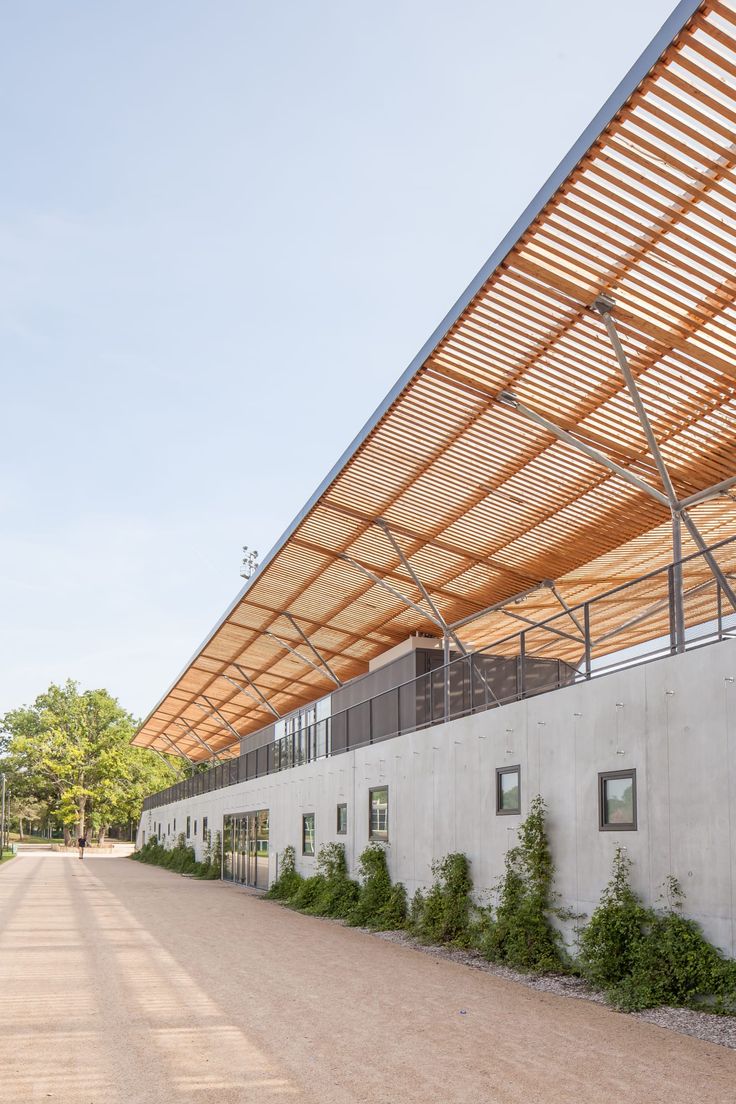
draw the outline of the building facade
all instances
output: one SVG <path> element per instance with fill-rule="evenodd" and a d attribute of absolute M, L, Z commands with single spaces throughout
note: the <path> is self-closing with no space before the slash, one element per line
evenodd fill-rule
<path fill-rule="evenodd" d="M 226 843 L 225 874 L 234 880 L 264 888 L 277 876 L 279 855 L 287 845 L 295 847 L 299 872 L 313 874 L 318 848 L 328 842 L 344 843 L 350 872 L 356 876 L 358 856 L 372 838 L 384 843 L 393 880 L 403 881 L 409 894 L 430 884 L 432 863 L 449 852 L 462 851 L 469 857 L 477 900 L 489 900 L 532 797 L 540 793 L 547 803 L 549 830 L 561 902 L 577 913 L 591 913 L 608 879 L 615 847 L 623 846 L 632 862 L 632 881 L 646 902 L 656 903 L 665 877 L 675 874 L 686 893 L 685 911 L 702 925 L 707 936 L 729 954 L 735 954 L 736 916 L 736 640 L 719 642 L 491 709 L 145 810 L 139 826 L 138 845 L 155 835 L 171 844 L 189 826 L 189 841 L 201 858 L 208 832 L 221 832 Z"/>

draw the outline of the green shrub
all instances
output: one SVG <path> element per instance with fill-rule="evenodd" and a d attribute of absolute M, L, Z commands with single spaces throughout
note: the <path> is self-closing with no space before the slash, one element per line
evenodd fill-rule
<path fill-rule="evenodd" d="M 295 852 L 293 847 L 287 847 L 283 853 L 280 878 L 269 889 L 267 896 L 272 899 L 280 900 L 291 908 L 314 915 L 344 918 L 354 905 L 358 895 L 358 885 L 349 878 L 344 846 L 338 843 L 329 843 L 321 847 L 317 856 L 316 873 L 311 877 L 304 879 L 295 871 Z"/>
<path fill-rule="evenodd" d="M 317 857 L 315 880 L 317 884 L 315 895 L 306 910 L 316 915 L 345 918 L 355 905 L 359 892 L 358 884 L 349 878 L 344 845 L 336 843 L 330 843 L 321 847 Z"/>
<path fill-rule="evenodd" d="M 157 865 L 175 872 L 209 879 L 220 878 L 219 854 L 216 863 L 209 857 L 202 863 L 197 862 L 193 847 L 187 845 L 183 833 L 178 836 L 175 846 L 169 850 L 156 837 L 150 840 L 140 849 L 131 856 L 134 860 L 153 865 Z"/>
<path fill-rule="evenodd" d="M 653 919 L 652 910 L 646 908 L 631 887 L 629 877 L 631 863 L 620 847 L 614 853 L 612 877 L 580 938 L 580 966 L 585 977 L 593 984 L 605 990 L 610 990 L 632 974 L 639 947 L 645 936 L 646 927 Z"/>
<path fill-rule="evenodd" d="M 301 878 L 297 887 L 293 895 L 285 902 L 290 907 L 299 911 L 314 911 L 314 905 L 316 904 L 322 888 L 322 880 L 319 876 L 315 875 L 308 878 Z"/>
<path fill-rule="evenodd" d="M 545 817 L 546 809 L 543 799 L 538 795 L 532 801 L 529 815 L 519 828 L 519 843 L 507 852 L 504 874 L 499 887 L 499 897 L 496 910 L 489 913 L 486 930 L 481 935 L 480 944 L 484 954 L 492 961 L 502 963 L 523 971 L 559 972 L 568 965 L 562 935 L 553 924 L 553 917 L 561 918 L 569 915 L 559 908 L 553 888 L 554 866 L 546 831 Z"/>
<path fill-rule="evenodd" d="M 186 844 L 185 838 L 183 832 L 178 837 L 177 842 L 169 853 L 169 860 L 167 864 L 168 868 L 179 873 L 186 873 L 191 874 L 196 873 L 197 864 L 195 855 L 194 848 Z"/>
<path fill-rule="evenodd" d="M 667 906 L 661 910 L 645 908 L 629 885 L 629 863 L 618 849 L 614 858 L 613 877 L 581 938 L 581 960 L 586 976 L 603 988 L 610 1003 L 624 1011 L 635 1011 L 659 1005 L 701 1007 L 706 1004 L 716 1011 L 736 1012 L 736 963 L 727 959 L 705 939 L 697 923 L 680 915 L 684 894 L 676 878 L 670 875 L 665 882 Z"/>
<path fill-rule="evenodd" d="M 452 853 L 431 865 L 435 881 L 427 893 L 417 892 L 412 901 L 409 922 L 410 930 L 423 943 L 451 943 L 466 947 L 472 940 L 471 917 L 473 906 L 471 898 L 472 886 L 469 861 L 463 853 Z"/>
<path fill-rule="evenodd" d="M 297 872 L 295 866 L 295 850 L 293 846 L 287 846 L 282 853 L 278 877 L 270 887 L 265 895 L 269 899 L 285 901 L 293 897 L 304 879 Z"/>
<path fill-rule="evenodd" d="M 202 869 L 198 876 L 206 880 L 216 880 L 221 878 L 221 836 L 219 831 L 213 834 L 210 833 L 209 841 L 205 853 L 205 857 L 203 862 L 199 864 Z"/>
<path fill-rule="evenodd" d="M 368 927 L 375 930 L 396 930 L 404 927 L 406 918 L 406 890 L 400 882 L 392 886 L 385 849 L 378 843 L 368 845 L 360 856 L 359 867 L 361 878 L 358 897 L 347 917 L 348 923 L 352 926 Z"/>

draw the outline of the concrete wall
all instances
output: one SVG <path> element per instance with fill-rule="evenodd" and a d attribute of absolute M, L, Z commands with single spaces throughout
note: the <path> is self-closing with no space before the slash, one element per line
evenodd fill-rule
<path fill-rule="evenodd" d="M 562 901 L 578 912 L 591 914 L 609 877 L 614 848 L 624 846 L 633 862 L 633 884 L 647 902 L 655 903 L 663 880 L 670 872 L 679 878 L 687 895 L 684 911 L 701 923 L 708 937 L 731 955 L 736 954 L 734 898 L 736 878 L 736 641 L 726 641 L 429 729 L 146 812 L 140 826 L 148 839 L 156 822 L 177 822 L 177 832 L 183 828 L 187 813 L 198 819 L 199 838 L 192 841 L 201 854 L 201 819 L 207 815 L 211 829 L 220 830 L 224 813 L 270 809 L 272 879 L 275 874 L 276 853 L 293 844 L 301 873 L 311 873 L 315 861 L 301 856 L 301 814 L 315 811 L 317 845 L 334 840 L 345 843 L 349 867 L 355 873 L 359 854 L 368 842 L 368 789 L 382 782 L 389 786 L 389 864 L 393 878 L 404 882 L 409 893 L 431 881 L 431 862 L 454 850 L 468 854 L 478 896 L 487 897 L 503 871 L 504 856 L 534 795 L 540 792 L 548 804 L 550 835 Z M 638 831 L 602 832 L 598 829 L 598 772 L 633 768 L 637 771 Z M 522 815 L 495 815 L 495 768 L 521 764 Z M 336 804 L 348 802 L 348 836 L 336 835 Z"/>

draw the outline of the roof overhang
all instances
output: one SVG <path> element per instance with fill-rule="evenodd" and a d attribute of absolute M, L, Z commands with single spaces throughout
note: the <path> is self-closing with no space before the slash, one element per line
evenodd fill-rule
<path fill-rule="evenodd" d="M 731 477 L 736 469 L 736 143 L 736 11 L 725 4 L 684 1 L 678 7 L 303 508 L 138 730 L 134 742 L 200 760 L 367 669 L 368 661 L 416 631 L 434 631 L 528 592 L 523 605 L 536 619 L 559 609 L 558 598 L 544 582 L 554 580 L 568 602 L 580 601 L 672 559 L 670 511 L 657 464 L 596 302 L 602 294 L 614 302 L 613 322 L 679 503 Z M 708 543 L 734 533 L 736 506 L 725 494 L 694 505 L 691 512 Z M 497 610 L 457 631 L 470 643 L 508 631 L 504 613 Z M 615 466 L 602 467 L 593 454 L 604 454 Z M 683 552 L 696 550 L 686 534 Z"/>

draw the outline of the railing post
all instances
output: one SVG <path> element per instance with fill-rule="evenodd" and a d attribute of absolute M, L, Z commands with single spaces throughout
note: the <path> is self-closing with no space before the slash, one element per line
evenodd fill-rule
<path fill-rule="evenodd" d="M 469 682 L 470 704 L 469 712 L 472 716 L 475 710 L 474 691 L 474 670 L 475 664 L 472 652 L 467 658 L 469 667 Z"/>
<path fill-rule="evenodd" d="M 720 584 L 717 580 L 716 583 L 716 594 L 717 616 L 717 633 L 719 641 L 723 640 L 723 623 L 722 600 L 722 592 Z"/>
<path fill-rule="evenodd" d="M 673 565 L 669 565 L 667 569 L 668 589 L 669 632 L 670 640 L 670 653 L 673 654 L 677 651 L 677 622 L 675 606 L 675 592 L 674 569 Z"/>
<path fill-rule="evenodd" d="M 585 649 L 584 658 L 585 678 L 590 680 L 591 674 L 591 662 L 592 658 L 591 651 L 590 618 L 590 612 L 589 603 L 586 602 L 583 609 L 584 633 L 584 641 Z"/>
<path fill-rule="evenodd" d="M 443 640 L 444 677 L 443 700 L 443 713 L 445 722 L 449 721 L 450 707 L 449 663 L 449 634 L 445 632 Z"/>
<path fill-rule="evenodd" d="M 685 631 L 683 593 L 682 569 L 681 526 L 679 513 L 673 512 L 672 522 L 673 570 L 671 576 L 675 633 L 675 650 L 682 653 L 685 648 Z"/>

